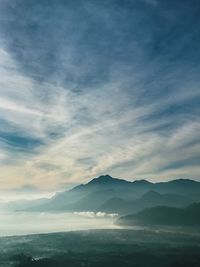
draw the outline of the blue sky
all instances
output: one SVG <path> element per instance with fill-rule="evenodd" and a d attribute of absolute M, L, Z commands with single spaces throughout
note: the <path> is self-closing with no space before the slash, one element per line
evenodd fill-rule
<path fill-rule="evenodd" d="M 144 178 L 154 181 L 170 180 L 176 178 L 188 178 L 199 179 L 200 164 L 200 123 L 199 118 L 200 108 L 200 52 L 199 48 L 200 38 L 200 4 L 198 0 L 161 0 L 83 0 L 42 0 L 0 0 L 0 7 L 0 177 L 0 191 L 8 194 L 45 194 L 87 181 L 91 178 L 103 174 L 108 173 L 115 177 L 123 177 L 131 180 Z"/>

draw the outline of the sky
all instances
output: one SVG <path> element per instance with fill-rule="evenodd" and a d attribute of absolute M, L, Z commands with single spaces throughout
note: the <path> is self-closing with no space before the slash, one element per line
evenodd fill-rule
<path fill-rule="evenodd" d="M 147 179 L 153 182 L 184 178 L 200 180 L 200 75 L 200 4 L 199 0 L 53 0 L 0 0 L 0 191 L 1 199 L 26 196 L 33 197 L 51 194 L 56 191 L 64 190 L 80 183 L 84 183 L 97 176 L 108 173 L 114 177 L 120 177 L 128 180 Z"/>

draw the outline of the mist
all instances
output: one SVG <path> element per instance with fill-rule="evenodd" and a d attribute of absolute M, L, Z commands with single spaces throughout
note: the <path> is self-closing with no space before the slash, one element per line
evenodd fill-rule
<path fill-rule="evenodd" d="M 98 212 L 99 213 L 89 212 L 70 212 L 61 213 L 29 212 L 8 212 L 5 211 L 0 213 L 0 236 L 7 236 L 24 235 L 46 233 L 74 231 L 77 230 L 102 229 L 119 229 L 122 228 L 114 223 L 117 217 L 117 214 L 109 214 Z"/>

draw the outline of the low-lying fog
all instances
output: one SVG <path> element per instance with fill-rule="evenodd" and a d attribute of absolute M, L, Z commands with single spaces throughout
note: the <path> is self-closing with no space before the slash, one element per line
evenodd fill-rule
<path fill-rule="evenodd" d="M 114 224 L 114 223 L 117 218 L 117 214 L 109 214 L 98 212 L 99 213 L 89 212 L 60 213 L 49 213 L 27 212 L 15 212 L 11 213 L 5 212 L 0 214 L 0 236 L 24 235 L 29 234 L 47 233 L 67 231 L 77 230 L 98 229 L 115 229 L 120 227 Z"/>

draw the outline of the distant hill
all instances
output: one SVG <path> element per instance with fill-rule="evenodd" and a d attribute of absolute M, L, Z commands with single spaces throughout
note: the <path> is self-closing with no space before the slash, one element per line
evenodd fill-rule
<path fill-rule="evenodd" d="M 183 195 L 189 195 L 197 193 L 199 193 L 199 189 L 200 183 L 196 181 L 189 179 L 178 179 L 167 182 L 154 183 L 154 190 L 161 193 L 169 193 L 167 192 L 178 194 L 176 193 Z"/>
<path fill-rule="evenodd" d="M 186 196 L 179 195 L 168 193 L 170 194 L 161 194 L 155 191 L 149 191 L 146 193 L 140 198 L 136 200 L 132 201 L 126 201 L 120 198 L 114 198 L 110 199 L 103 204 L 103 205 L 98 208 L 98 211 L 107 212 L 114 212 L 120 214 L 125 214 L 136 213 L 144 209 L 144 208 L 157 206 L 162 205 L 166 205 L 172 207 L 184 207 L 194 202 L 193 201 L 192 199 Z"/>
<path fill-rule="evenodd" d="M 147 207 L 151 207 L 159 205 L 167 205 L 171 206 L 182 207 L 196 201 L 200 201 L 200 183 L 189 179 L 181 179 L 168 182 L 158 183 L 154 183 L 144 180 L 137 180 L 132 182 L 121 179 L 114 178 L 109 175 L 103 175 L 93 179 L 88 183 L 77 186 L 70 190 L 55 194 L 52 198 L 35 201 L 20 203 L 12 203 L 11 205 L 7 204 L 7 207 L 13 210 L 44 211 L 97 211 L 116 212 L 122 214 L 135 213 Z"/>
<path fill-rule="evenodd" d="M 136 225 L 156 225 L 177 226 L 185 226 L 200 227 L 200 203 L 195 203 L 185 208 L 177 208 L 161 206 L 145 209 L 137 214 L 124 216 L 119 219 L 117 223 L 123 225 L 127 225 L 131 226 Z"/>
<path fill-rule="evenodd" d="M 9 202 L 2 203 L 1 207 L 0 207 L 3 211 L 4 209 L 8 210 L 13 210 L 17 211 L 20 210 L 31 209 L 33 207 L 43 205 L 50 202 L 48 198 L 39 198 L 41 199 L 29 200 L 20 200 Z"/>

